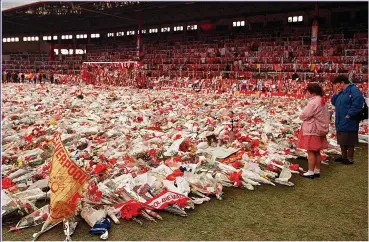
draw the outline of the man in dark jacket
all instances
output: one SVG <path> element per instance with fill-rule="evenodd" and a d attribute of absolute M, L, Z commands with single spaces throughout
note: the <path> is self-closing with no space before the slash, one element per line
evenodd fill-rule
<path fill-rule="evenodd" d="M 354 118 L 360 113 L 363 108 L 364 104 L 364 99 L 361 92 L 354 84 L 350 83 L 346 76 L 339 76 L 333 81 L 333 85 L 335 93 L 332 97 L 332 104 L 335 106 L 336 110 L 335 124 L 337 133 L 337 141 L 341 148 L 342 157 L 336 159 L 337 162 L 341 162 L 345 164 L 349 165 L 354 163 L 354 148 L 358 143 L 358 139 L 359 121 Z"/>
<path fill-rule="evenodd" d="M 52 72 L 50 75 L 50 81 L 52 85 L 54 82 L 54 77 Z"/>
<path fill-rule="evenodd" d="M 40 84 L 41 84 L 42 80 L 42 73 L 41 72 L 37 74 L 39 75 L 37 77 L 39 78 L 37 78 Z"/>
<path fill-rule="evenodd" d="M 7 82 L 8 84 L 11 80 L 11 75 L 10 71 L 7 71 L 6 78 L 7 78 Z"/>
<path fill-rule="evenodd" d="M 18 81 L 18 74 L 15 72 L 13 72 L 12 77 L 14 83 L 17 83 Z"/>

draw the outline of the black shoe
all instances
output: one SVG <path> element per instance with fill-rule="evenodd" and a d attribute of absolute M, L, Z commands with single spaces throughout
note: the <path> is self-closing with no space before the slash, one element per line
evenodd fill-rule
<path fill-rule="evenodd" d="M 315 175 L 301 175 L 302 177 L 307 178 L 314 179 Z"/>
<path fill-rule="evenodd" d="M 320 173 L 315 173 L 314 176 L 316 178 L 320 178 Z"/>
<path fill-rule="evenodd" d="M 339 157 L 334 160 L 336 162 L 342 162 L 346 159 L 342 157 Z"/>
<path fill-rule="evenodd" d="M 308 158 L 307 157 L 299 156 L 295 159 L 308 160 Z"/>
<path fill-rule="evenodd" d="M 347 159 L 343 161 L 342 160 L 342 164 L 347 165 L 353 165 L 354 163 L 354 161 L 351 161 Z"/>

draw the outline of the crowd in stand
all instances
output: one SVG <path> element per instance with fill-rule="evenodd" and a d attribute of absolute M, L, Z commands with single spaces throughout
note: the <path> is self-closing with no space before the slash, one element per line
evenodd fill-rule
<path fill-rule="evenodd" d="M 294 31 L 288 31 L 276 34 L 268 32 L 249 34 L 238 34 L 222 36 L 205 36 L 195 40 L 184 40 L 178 37 L 162 40 L 145 38 L 144 50 L 141 62 L 147 77 L 147 86 L 187 87 L 192 85 L 196 87 L 216 89 L 236 89 L 253 91 L 257 90 L 271 91 L 296 92 L 309 81 L 325 83 L 332 80 L 341 74 L 345 74 L 352 80 L 359 83 L 366 83 L 368 79 L 368 34 L 362 31 L 355 34 L 350 38 L 342 34 L 336 34 L 331 30 L 320 29 L 318 49 L 316 55 L 311 55 L 311 28 L 299 28 Z M 40 82 L 57 78 L 62 83 L 81 81 L 82 72 L 76 75 L 76 71 L 81 71 L 83 61 L 108 62 L 121 62 L 137 59 L 137 50 L 133 40 L 111 40 L 101 44 L 89 47 L 85 56 L 63 56 L 63 61 L 48 61 L 47 54 L 27 53 L 14 53 L 10 55 L 10 60 L 3 61 L 4 76 L 3 81 L 34 82 Z M 96 78 L 99 82 L 124 83 L 120 80 L 111 80 L 120 76 L 115 74 L 116 70 L 108 67 L 98 72 L 100 76 Z"/>

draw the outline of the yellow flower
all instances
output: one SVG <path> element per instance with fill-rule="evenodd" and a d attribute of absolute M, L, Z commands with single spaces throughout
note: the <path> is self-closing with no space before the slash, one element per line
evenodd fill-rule
<path fill-rule="evenodd" d="M 19 158 L 17 161 L 17 167 L 19 167 L 23 166 L 23 160 Z"/>
<path fill-rule="evenodd" d="M 49 121 L 49 124 L 55 126 L 57 125 L 57 121 L 53 119 Z"/>

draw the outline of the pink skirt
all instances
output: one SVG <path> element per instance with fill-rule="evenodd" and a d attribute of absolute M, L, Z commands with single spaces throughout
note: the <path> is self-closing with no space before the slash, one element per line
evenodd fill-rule
<path fill-rule="evenodd" d="M 303 135 L 302 130 L 301 128 L 299 134 L 298 139 L 297 148 L 302 149 L 304 149 L 310 151 L 317 151 L 325 149 L 329 148 L 328 147 L 328 143 L 326 137 L 327 136 L 319 136 L 307 135 Z"/>

